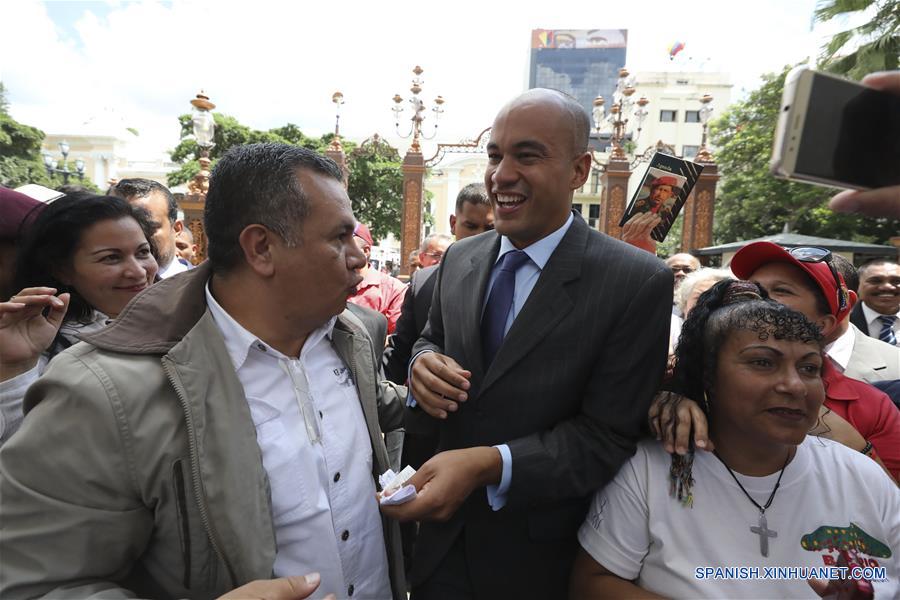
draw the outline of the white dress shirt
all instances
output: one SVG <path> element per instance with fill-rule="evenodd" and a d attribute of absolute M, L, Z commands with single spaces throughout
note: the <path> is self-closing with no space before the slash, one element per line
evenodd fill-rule
<path fill-rule="evenodd" d="M 356 386 L 347 367 L 330 344 L 336 317 L 309 335 L 297 359 L 283 355 L 242 327 L 215 301 L 207 285 L 206 294 L 210 312 L 221 333 L 248 402 L 271 491 L 272 514 L 277 546 L 274 574 L 279 577 L 319 572 L 322 581 L 313 598 L 333 593 L 342 598 L 391 598 L 387 557 L 372 471 L 373 461 L 371 445 Z"/>
<path fill-rule="evenodd" d="M 880 333 L 885 324 L 878 317 L 885 316 L 891 315 L 883 315 L 868 307 L 866 303 L 862 301 L 862 311 L 868 328 L 869 336 L 879 339 Z M 893 316 L 899 317 L 894 321 L 892 326 L 896 339 L 900 340 L 900 311 Z"/>
<path fill-rule="evenodd" d="M 189 263 L 185 262 L 176 255 L 169 264 L 163 269 L 159 270 L 158 274 L 161 279 L 165 279 L 185 271 L 190 270 L 191 267 Z"/>
<path fill-rule="evenodd" d="M 855 335 L 852 327 L 848 327 L 846 331 L 838 338 L 833 342 L 825 347 L 825 352 L 837 365 L 842 373 L 845 371 L 852 355 L 855 342 Z"/>

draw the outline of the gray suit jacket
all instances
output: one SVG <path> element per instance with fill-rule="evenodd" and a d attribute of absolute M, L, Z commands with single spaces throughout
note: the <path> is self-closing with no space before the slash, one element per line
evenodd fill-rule
<path fill-rule="evenodd" d="M 475 490 L 457 513 L 446 523 L 422 523 L 416 548 L 412 580 L 416 586 L 433 574 L 456 539 L 464 533 L 467 566 L 476 597 L 565 597 L 577 536 L 590 496 L 614 477 L 622 463 L 633 454 L 652 398 L 665 372 L 673 283 L 672 272 L 650 254 L 592 230 L 577 217 L 544 268 L 492 364 L 484 369 L 480 325 L 485 290 L 499 250 L 500 237 L 493 231 L 459 241 L 446 251 L 438 272 L 429 321 L 412 353 L 428 349 L 449 355 L 472 373 L 469 400 L 440 424 L 439 450 L 508 443 L 512 458 L 512 474 L 506 507 L 492 512 L 483 488 Z"/>
<path fill-rule="evenodd" d="M 870 383 L 876 381 L 895 380 L 900 379 L 900 349 L 867 335 L 851 322 L 850 326 L 854 334 L 854 345 L 850 360 L 844 372 L 845 376 Z"/>

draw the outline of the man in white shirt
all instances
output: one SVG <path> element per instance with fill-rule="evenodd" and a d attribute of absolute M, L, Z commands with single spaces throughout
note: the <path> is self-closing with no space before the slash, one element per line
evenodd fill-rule
<path fill-rule="evenodd" d="M 884 259 L 879 259 L 863 265 L 859 270 L 859 296 L 862 301 L 854 310 L 850 320 L 867 335 L 896 346 L 900 345 L 900 266 L 895 262 Z"/>
<path fill-rule="evenodd" d="M 191 265 L 177 254 L 176 235 L 184 229 L 183 222 L 178 219 L 178 206 L 172 193 L 163 185 L 153 180 L 134 178 L 120 180 L 110 190 L 110 194 L 120 197 L 135 205 L 143 207 L 160 226 L 152 238 L 158 249 L 159 277 L 164 279 L 190 269 Z"/>
<path fill-rule="evenodd" d="M 309 150 L 281 144 L 258 144 L 233 148 L 221 158 L 212 175 L 204 213 L 210 259 L 186 274 L 152 285 L 111 326 L 57 356 L 26 396 L 24 426 L 0 451 L 0 511 L 3 515 L 0 597 L 103 597 L 254 598 L 320 598 L 330 593 L 342 598 L 406 599 L 398 525 L 380 518 L 375 477 L 389 467 L 381 432 L 400 428 L 406 389 L 378 381 L 375 347 L 359 320 L 344 309 L 347 295 L 358 285 L 364 257 L 353 240 L 355 221 L 337 164 Z M 308 576 L 315 582 L 285 595 L 272 594 L 270 579 Z"/>
<path fill-rule="evenodd" d="M 854 318 L 845 316 L 837 325 L 836 329 L 827 342 L 826 351 L 845 376 L 870 383 L 900 379 L 900 348 L 886 343 L 867 335 L 851 322 Z M 860 282 L 855 268 L 850 261 L 835 253 L 832 257 L 833 265 L 842 276 L 850 292 L 856 292 Z M 854 306 L 852 313 L 858 310 L 862 303 L 858 301 L 855 294 L 851 293 L 848 301 Z M 827 289 L 822 293 L 830 293 Z"/>

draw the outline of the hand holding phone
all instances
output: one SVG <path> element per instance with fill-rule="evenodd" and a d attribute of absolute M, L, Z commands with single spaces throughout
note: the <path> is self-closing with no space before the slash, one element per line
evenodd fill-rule
<path fill-rule="evenodd" d="M 886 217 L 900 219 L 900 186 L 892 186 L 862 192 L 849 190 L 842 192 L 831 199 L 829 207 L 838 212 L 860 213 L 871 217 Z M 872 73 L 863 78 L 862 83 L 867 86 L 900 97 L 900 71 Z"/>
<path fill-rule="evenodd" d="M 799 67 L 790 72 L 786 79 L 771 165 L 772 172 L 778 176 L 823 185 L 861 190 L 900 186 L 900 92 L 896 95 L 828 74 Z"/>

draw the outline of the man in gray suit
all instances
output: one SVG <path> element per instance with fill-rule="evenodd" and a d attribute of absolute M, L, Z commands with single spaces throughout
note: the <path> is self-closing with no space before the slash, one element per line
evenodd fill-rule
<path fill-rule="evenodd" d="M 393 518 L 423 520 L 412 574 L 413 598 L 566 597 L 569 573 L 577 546 L 576 530 L 584 518 L 590 495 L 613 478 L 621 464 L 633 453 L 652 398 L 665 370 L 673 275 L 656 257 L 591 229 L 570 210 L 573 192 L 584 184 L 591 170 L 588 115 L 574 99 L 555 91 L 538 89 L 526 92 L 501 110 L 492 127 L 485 181 L 494 210 L 496 230 L 451 245 L 439 268 L 429 321 L 414 350 L 411 384 L 415 412 L 424 410 L 440 422 L 439 453 L 423 465 L 411 481 L 420 492 L 416 500 L 382 511 Z"/>
<path fill-rule="evenodd" d="M 834 254 L 832 258 L 834 266 L 844 279 L 848 289 L 854 293 L 850 295 L 850 301 L 853 306 L 850 316 L 845 316 L 839 324 L 833 339 L 829 341 L 827 352 L 842 369 L 845 376 L 872 384 L 878 381 L 888 381 L 900 379 L 900 348 L 888 344 L 868 335 L 853 323 L 853 313 L 858 310 L 861 303 L 857 298 L 859 279 L 858 272 L 851 262 L 840 255 Z"/>

